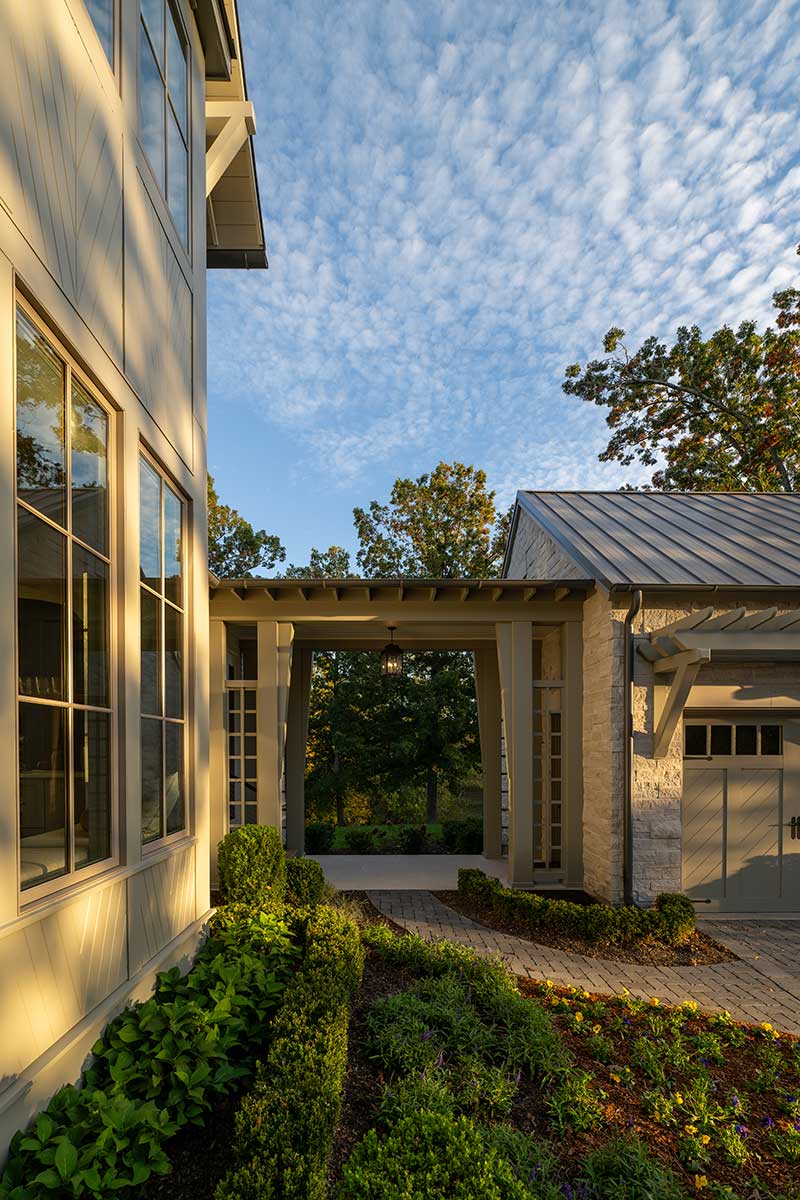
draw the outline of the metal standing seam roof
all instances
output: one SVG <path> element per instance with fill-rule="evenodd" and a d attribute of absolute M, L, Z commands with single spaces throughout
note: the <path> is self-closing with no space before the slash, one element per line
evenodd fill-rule
<path fill-rule="evenodd" d="M 517 495 L 518 506 L 536 520 L 584 574 L 607 588 L 656 586 L 773 587 L 800 588 L 800 493 L 684 492 L 588 492 L 521 491 Z"/>

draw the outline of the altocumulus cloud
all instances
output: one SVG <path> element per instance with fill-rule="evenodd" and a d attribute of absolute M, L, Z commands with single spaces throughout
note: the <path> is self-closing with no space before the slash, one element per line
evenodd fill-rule
<path fill-rule="evenodd" d="M 250 86 L 259 121 L 257 149 L 271 271 L 210 278 L 211 402 L 236 401 L 254 408 L 300 469 L 365 498 L 360 482 L 428 468 L 442 455 L 485 464 L 505 500 L 517 486 L 617 486 L 623 476 L 595 461 L 605 435 L 600 413 L 560 395 L 563 365 L 596 350 L 608 325 L 621 322 L 635 338 L 696 321 L 705 327 L 769 313 L 771 292 L 797 278 L 793 247 L 800 236 L 800 76 L 800 5 L 786 0 L 686 0 L 682 3 L 581 0 L 577 2 L 436 0 L 240 0 Z"/>

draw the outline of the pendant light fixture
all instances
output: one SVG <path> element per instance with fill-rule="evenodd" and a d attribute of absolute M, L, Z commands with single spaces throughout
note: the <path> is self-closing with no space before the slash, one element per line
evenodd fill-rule
<path fill-rule="evenodd" d="M 394 643 L 394 635 L 396 627 L 388 626 L 391 639 L 390 643 L 386 644 L 381 653 L 381 672 L 383 676 L 390 676 L 395 677 L 401 675 L 403 670 L 403 661 L 401 648 Z"/>

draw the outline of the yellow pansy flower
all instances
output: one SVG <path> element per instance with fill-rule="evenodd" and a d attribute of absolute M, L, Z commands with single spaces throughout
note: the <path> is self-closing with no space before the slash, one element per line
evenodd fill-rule
<path fill-rule="evenodd" d="M 707 1178 L 704 1174 L 702 1175 L 695 1175 L 694 1178 L 695 1187 L 698 1191 L 708 1186 L 708 1182 Z"/>
<path fill-rule="evenodd" d="M 592 1032 L 595 1034 L 599 1034 L 600 1033 L 602 1028 L 600 1024 L 595 1024 L 592 1028 Z"/>
<path fill-rule="evenodd" d="M 688 1134 L 693 1135 L 697 1133 L 697 1127 L 691 1124 L 687 1124 L 685 1127 L 685 1132 Z"/>
<path fill-rule="evenodd" d="M 621 1078 L 618 1074 L 612 1073 L 610 1075 L 611 1080 L 617 1083 L 621 1083 Z"/>
<path fill-rule="evenodd" d="M 652 997 L 649 1003 L 653 1006 L 659 1006 L 660 1002 L 659 998 L 657 997 Z"/>
<path fill-rule="evenodd" d="M 583 1013 L 579 1011 L 574 1014 L 575 1022 L 579 1023 L 583 1021 Z"/>
<path fill-rule="evenodd" d="M 675 1094 L 675 1100 L 678 1104 L 682 1104 L 683 1102 L 683 1097 L 681 1093 L 677 1092 Z"/>
<path fill-rule="evenodd" d="M 700 1143 L 704 1146 L 708 1145 L 710 1141 L 710 1135 L 706 1134 L 702 1134 L 700 1138 Z"/>

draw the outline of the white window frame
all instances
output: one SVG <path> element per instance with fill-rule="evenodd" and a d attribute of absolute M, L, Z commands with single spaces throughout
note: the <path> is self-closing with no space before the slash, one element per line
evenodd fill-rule
<path fill-rule="evenodd" d="M 164 533 L 163 519 L 164 503 L 164 486 L 168 485 L 181 502 L 181 542 L 184 553 L 181 576 L 181 608 L 168 600 L 164 594 L 159 594 L 140 579 L 140 544 L 136 547 L 137 579 L 139 602 L 137 617 L 140 645 L 139 661 L 141 665 L 141 594 L 143 590 L 161 602 L 163 615 L 168 604 L 181 614 L 183 673 L 182 684 L 183 717 L 175 718 L 166 716 L 165 627 L 162 618 L 161 627 L 160 663 L 161 715 L 143 714 L 140 707 L 137 741 L 141 772 L 141 721 L 146 720 L 159 721 L 162 729 L 162 835 L 147 842 L 143 842 L 143 825 L 141 779 L 139 797 L 139 834 L 141 853 L 143 858 L 168 846 L 191 837 L 194 829 L 193 778 L 189 775 L 190 743 L 193 727 L 191 715 L 191 681 L 194 677 L 189 655 L 189 614 L 187 601 L 191 593 L 189 575 L 189 555 L 186 551 L 189 545 L 190 511 L 189 501 L 185 493 L 144 443 L 140 443 L 137 459 L 137 495 L 141 512 L 140 479 L 140 460 L 144 460 L 161 478 L 161 564 L 163 581 Z M 184 823 L 182 829 L 166 833 L 166 775 L 165 728 L 168 724 L 181 725 L 183 729 L 182 762 L 184 793 Z"/>
<path fill-rule="evenodd" d="M 108 420 L 107 472 L 108 552 L 105 556 L 73 535 L 68 469 L 65 481 L 67 503 L 66 526 L 62 527 L 17 496 L 16 459 L 13 467 L 15 478 L 14 537 L 15 552 L 13 564 L 15 595 L 19 586 L 18 570 L 17 513 L 22 507 L 66 538 L 67 630 L 65 667 L 68 700 L 52 701 L 24 695 L 19 691 L 19 622 L 16 612 L 14 618 L 16 700 L 15 713 L 16 844 L 17 890 L 21 910 L 55 894 L 74 889 L 120 865 L 120 792 L 118 639 L 116 616 L 121 595 L 118 576 L 117 501 L 116 473 L 118 428 L 115 411 L 75 360 L 52 328 L 18 290 L 15 294 L 13 421 L 15 446 L 17 405 L 16 310 L 20 309 L 50 345 L 65 365 L 65 415 L 69 413 L 72 376 L 76 378 L 91 397 L 103 410 Z M 19 707 L 22 702 L 62 708 L 67 712 L 66 767 L 66 819 L 70 832 L 67 869 L 63 874 L 33 886 L 22 888 L 21 869 L 21 787 L 19 753 Z M 72 546 L 76 542 L 109 565 L 108 601 L 108 666 L 109 708 L 73 703 L 71 611 L 72 607 L 71 580 Z M 72 767 L 73 712 L 77 710 L 109 713 L 110 837 L 110 855 L 98 862 L 75 868 L 74 826 L 73 819 L 74 805 Z M 65 464 L 69 462 L 68 441 L 65 437 Z"/>

